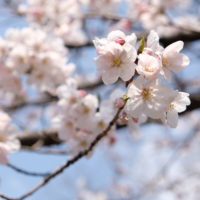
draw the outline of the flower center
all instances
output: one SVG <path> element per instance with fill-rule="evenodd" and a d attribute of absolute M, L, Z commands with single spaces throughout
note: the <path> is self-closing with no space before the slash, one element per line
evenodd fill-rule
<path fill-rule="evenodd" d="M 141 96 L 142 96 L 144 100 L 148 100 L 152 98 L 153 95 L 152 94 L 153 89 L 149 88 L 144 88 L 141 94 Z"/>
<path fill-rule="evenodd" d="M 114 57 L 113 60 L 113 66 L 120 67 L 120 66 L 122 63 L 121 59 L 118 57 Z"/>
<path fill-rule="evenodd" d="M 74 104 L 78 102 L 76 101 L 78 101 L 76 97 L 72 96 L 69 100 L 70 105 L 71 104 Z"/>
<path fill-rule="evenodd" d="M 82 107 L 82 113 L 85 114 L 89 114 L 90 110 L 90 108 L 88 106 L 84 105 Z"/>
<path fill-rule="evenodd" d="M 105 126 L 105 122 L 102 120 L 101 119 L 98 123 L 98 127 L 100 128 L 104 128 Z"/>
<path fill-rule="evenodd" d="M 162 62 L 163 66 L 167 66 L 168 65 L 168 61 L 166 57 L 162 57 Z"/>
<path fill-rule="evenodd" d="M 83 141 L 79 141 L 81 142 L 79 143 L 82 148 L 87 148 L 88 144 L 89 143 L 85 140 L 81 140 Z"/>
<path fill-rule="evenodd" d="M 154 71 L 153 67 L 149 66 L 148 65 L 145 69 L 146 72 L 154 72 Z"/>
<path fill-rule="evenodd" d="M 174 109 L 174 104 L 172 103 L 170 104 L 169 105 L 169 109 Z"/>
<path fill-rule="evenodd" d="M 73 128 L 73 123 L 70 121 L 69 121 L 65 123 L 66 127 L 71 128 Z"/>

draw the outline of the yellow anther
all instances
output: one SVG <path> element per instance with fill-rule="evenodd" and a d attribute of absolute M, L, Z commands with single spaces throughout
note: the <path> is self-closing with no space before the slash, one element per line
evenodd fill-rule
<path fill-rule="evenodd" d="M 120 66 L 122 63 L 121 59 L 118 57 L 114 57 L 113 60 L 113 66 L 120 67 Z"/>
<path fill-rule="evenodd" d="M 141 94 L 144 100 L 150 100 L 148 99 L 152 98 L 152 91 L 154 91 L 150 88 L 144 88 Z"/>

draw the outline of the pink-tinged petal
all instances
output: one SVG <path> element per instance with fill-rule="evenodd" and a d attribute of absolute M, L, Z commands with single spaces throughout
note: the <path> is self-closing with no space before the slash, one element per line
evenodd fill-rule
<path fill-rule="evenodd" d="M 164 112 L 163 105 L 162 105 L 159 103 L 152 100 L 153 101 L 148 101 L 147 100 L 146 105 L 144 109 L 144 113 L 149 117 L 155 119 L 160 119 L 163 115 Z"/>
<path fill-rule="evenodd" d="M 107 40 L 114 40 L 118 38 L 125 38 L 126 37 L 124 33 L 122 31 L 118 30 L 114 31 L 113 31 L 109 33 L 107 38 L 109 39 Z"/>
<path fill-rule="evenodd" d="M 119 70 L 115 68 L 111 68 L 108 70 L 104 71 L 102 75 L 102 79 L 103 81 L 106 85 L 115 83 L 118 79 L 119 77 Z"/>
<path fill-rule="evenodd" d="M 186 106 L 189 105 L 190 105 L 191 102 L 189 98 L 189 94 L 184 92 L 179 92 L 177 96 L 173 102 L 172 102 L 174 105 L 174 109 L 178 112 L 182 112 L 186 110 Z"/>
<path fill-rule="evenodd" d="M 172 71 L 175 72 L 179 72 L 185 67 L 190 64 L 188 63 L 190 62 L 188 57 L 186 55 L 178 53 L 173 53 L 175 54 L 170 54 L 167 58 L 167 63 L 166 67 Z"/>
<path fill-rule="evenodd" d="M 135 98 L 136 99 L 132 99 L 127 102 L 126 108 L 129 114 L 130 113 L 131 113 L 131 117 L 133 117 L 137 118 L 141 116 L 142 113 L 143 115 L 143 105 L 144 107 L 143 103 L 144 103 L 141 99 Z"/>
<path fill-rule="evenodd" d="M 134 76 L 135 72 L 135 64 L 127 64 L 129 65 L 124 65 L 121 69 L 120 76 L 123 81 L 128 81 L 129 80 Z"/>
<path fill-rule="evenodd" d="M 155 77 L 156 74 L 158 74 L 161 68 L 161 64 L 159 60 L 156 58 L 150 55 L 146 54 L 141 54 L 139 55 L 139 59 L 138 63 L 137 68 L 136 68 L 138 73 L 145 76 L 146 77 L 151 78 Z"/>
<path fill-rule="evenodd" d="M 163 54 L 166 55 L 169 53 L 174 52 L 179 52 L 183 49 L 184 43 L 183 41 L 179 41 L 175 42 L 171 44 L 165 48 Z"/>
<path fill-rule="evenodd" d="M 126 42 L 127 42 L 133 46 L 135 46 L 137 39 L 136 35 L 133 33 L 132 34 L 126 37 Z"/>
<path fill-rule="evenodd" d="M 147 39 L 147 47 L 153 50 L 154 51 L 156 51 L 158 49 L 159 43 L 159 37 L 157 33 L 157 31 L 156 33 L 153 29 L 148 36 Z"/>
<path fill-rule="evenodd" d="M 176 128 L 178 124 L 178 113 L 173 109 L 172 109 L 168 111 L 167 114 L 167 124 L 172 128 Z"/>
<path fill-rule="evenodd" d="M 99 56 L 96 58 L 95 57 L 96 66 L 98 70 L 107 70 L 112 64 L 112 57 L 113 57 L 111 53 L 107 53 L 107 54 Z"/>
<path fill-rule="evenodd" d="M 172 80 L 172 73 L 169 71 L 171 70 L 169 70 L 165 67 L 163 67 L 162 70 L 161 74 L 164 75 L 165 79 L 167 79 L 170 83 Z"/>
<path fill-rule="evenodd" d="M 1 144 L 0 147 L 0 164 L 7 164 L 8 163 L 8 159 L 7 156 L 8 152 L 7 152 L 6 148 L 4 148 Z"/>

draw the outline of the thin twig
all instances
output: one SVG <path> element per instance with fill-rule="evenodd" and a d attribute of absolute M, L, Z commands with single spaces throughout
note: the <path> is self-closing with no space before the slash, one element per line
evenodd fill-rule
<path fill-rule="evenodd" d="M 18 167 L 17 167 L 10 163 L 9 162 L 6 166 L 16 171 L 25 175 L 33 176 L 38 177 L 44 177 L 49 175 L 49 173 L 43 173 L 33 172 L 27 171 Z"/>
<path fill-rule="evenodd" d="M 80 152 L 74 157 L 69 160 L 57 169 L 44 178 L 41 182 L 19 198 L 11 198 L 6 196 L 2 194 L 0 194 L 0 197 L 7 200 L 23 200 L 28 197 L 35 193 L 37 191 L 48 183 L 48 182 L 61 173 L 67 168 L 78 161 L 79 160 L 90 153 L 94 148 L 97 143 L 104 137 L 106 136 L 111 129 L 114 124 L 115 124 L 122 109 L 124 108 L 125 104 L 124 105 L 124 106 L 118 109 L 118 110 L 114 117 L 111 121 L 106 129 L 99 134 L 97 136 L 86 150 Z"/>

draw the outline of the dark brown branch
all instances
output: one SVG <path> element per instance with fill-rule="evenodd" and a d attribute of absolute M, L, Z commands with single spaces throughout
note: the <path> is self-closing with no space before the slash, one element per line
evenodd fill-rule
<path fill-rule="evenodd" d="M 182 40 L 184 42 L 190 42 L 198 40 L 200 40 L 200 33 L 192 31 L 183 31 L 181 30 L 176 33 L 174 33 L 171 35 L 165 37 L 161 37 L 160 40 L 161 43 L 165 46 L 169 45 L 170 44 L 179 40 Z M 80 45 L 72 44 L 65 44 L 65 46 L 72 49 L 73 48 L 77 48 L 92 47 L 94 45 L 92 41 L 89 41 L 85 43 Z M 147 36 L 148 33 L 146 32 L 142 32 L 140 33 L 136 33 L 137 36 L 140 40 L 141 36 Z"/>
<path fill-rule="evenodd" d="M 60 167 L 54 171 L 46 177 L 37 185 L 25 194 L 18 198 L 11 198 L 0 194 L 0 197 L 7 200 L 22 200 L 30 196 L 48 183 L 48 182 L 61 173 L 67 168 L 78 161 L 79 160 L 90 153 L 103 137 L 105 137 L 111 129 L 112 127 L 116 122 L 121 111 L 124 108 L 125 104 L 122 108 L 118 109 L 117 113 L 116 114 L 109 124 L 107 128 L 99 134 L 97 136 L 86 150 L 82 151 L 76 155 L 76 156 L 69 160 Z"/>
<path fill-rule="evenodd" d="M 28 105 L 46 105 L 48 103 L 57 101 L 59 99 L 55 96 L 53 96 L 49 94 L 46 94 L 38 99 L 30 101 L 24 100 L 19 101 L 14 103 L 11 105 L 4 108 L 4 110 L 9 112 L 10 111 L 17 110 L 15 109 L 21 108 Z M 97 77 L 95 80 L 91 81 L 86 80 L 82 81 L 79 82 L 79 86 L 78 89 L 90 90 L 102 85 L 103 84 L 101 79 L 99 78 L 101 77 Z"/>
<path fill-rule="evenodd" d="M 58 137 L 57 135 L 57 131 L 56 130 L 48 129 L 50 130 L 41 131 L 37 131 L 30 134 L 31 133 L 25 133 L 21 136 L 19 137 L 22 147 L 25 146 L 25 149 L 39 143 L 38 147 L 39 146 L 47 146 L 56 144 L 60 144 L 61 142 Z M 186 111 L 182 113 L 179 113 L 182 115 L 194 110 L 199 109 L 200 109 L 200 95 L 198 94 L 194 94 L 190 96 L 191 102 L 192 103 L 188 106 Z M 121 127 L 120 125 L 119 128 Z"/>
<path fill-rule="evenodd" d="M 22 174 L 30 176 L 40 177 L 44 177 L 49 175 L 49 173 L 43 173 L 33 172 L 27 171 L 15 166 L 12 164 L 8 163 L 6 166 Z"/>
<path fill-rule="evenodd" d="M 37 144 L 39 144 L 38 146 L 47 146 L 51 145 L 60 144 L 61 142 L 58 137 L 57 135 L 57 131 L 56 130 L 48 129 L 50 130 L 40 131 L 36 131 L 30 134 L 31 133 L 25 133 L 18 137 L 23 148 L 24 145 L 26 149 L 26 146 L 37 146 Z"/>

